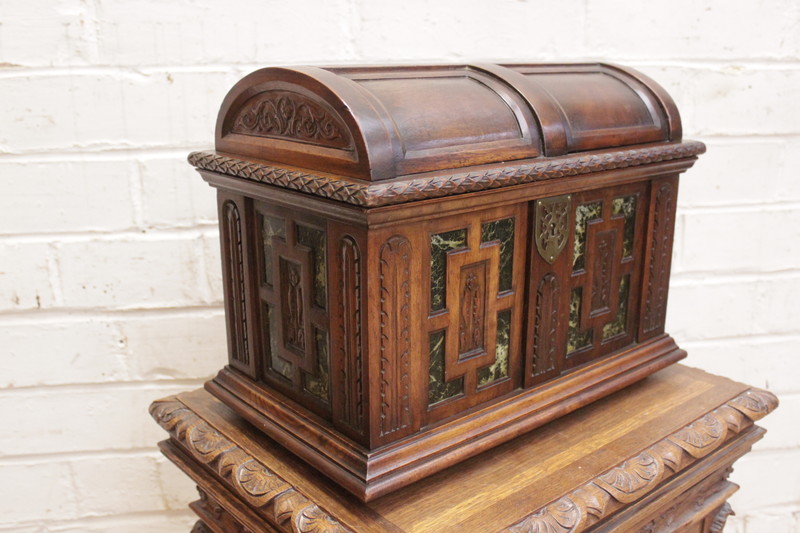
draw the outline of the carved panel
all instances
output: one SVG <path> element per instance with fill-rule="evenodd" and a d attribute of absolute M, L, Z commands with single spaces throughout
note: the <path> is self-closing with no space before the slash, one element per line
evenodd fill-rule
<path fill-rule="evenodd" d="M 362 305 L 361 278 L 362 274 L 361 255 L 356 241 L 351 236 L 345 236 L 340 241 L 339 253 L 340 267 L 340 296 L 341 344 L 341 367 L 340 386 L 342 395 L 341 420 L 350 427 L 359 431 L 364 428 L 364 399 L 363 362 L 361 321 Z"/>
<path fill-rule="evenodd" d="M 571 196 L 569 195 L 555 197 L 537 200 L 536 205 L 535 237 L 537 249 L 542 258 L 550 264 L 554 262 L 566 245 L 569 239 L 569 228 Z"/>
<path fill-rule="evenodd" d="M 593 316 L 608 312 L 609 308 L 611 304 L 610 297 L 612 290 L 612 271 L 614 266 L 615 256 L 615 245 L 617 233 L 614 229 L 597 233 L 595 238 L 596 244 L 595 261 L 591 268 L 593 272 L 592 283 L 592 289 L 591 312 Z"/>
<path fill-rule="evenodd" d="M 228 200 L 222 204 L 222 214 L 223 242 L 226 249 L 222 256 L 227 258 L 226 273 L 226 281 L 228 296 L 228 321 L 231 340 L 231 349 L 230 356 L 233 363 L 241 363 L 246 369 L 250 364 L 249 343 L 247 321 L 248 317 L 247 313 L 246 298 L 242 227 L 241 217 L 238 206 L 234 201 Z"/>
<path fill-rule="evenodd" d="M 509 391 L 513 386 L 510 379 L 520 372 L 518 353 L 518 303 L 520 295 L 515 286 L 521 274 L 521 261 L 515 253 L 521 246 L 519 234 L 523 218 L 518 207 L 479 212 L 462 226 L 454 225 L 454 219 L 433 220 L 426 223 L 424 234 L 428 236 L 430 259 L 430 267 L 425 274 L 430 277 L 431 307 L 428 316 L 423 319 L 425 338 L 428 342 L 428 406 L 426 423 L 433 422 L 472 405 Z"/>
<path fill-rule="evenodd" d="M 256 241 L 259 246 L 258 260 L 261 305 L 262 345 L 262 378 L 286 394 L 321 414 L 328 415 L 330 411 L 330 359 L 329 318 L 327 312 L 327 277 L 326 236 L 320 221 L 306 219 L 298 209 L 290 211 L 267 204 L 257 203 L 256 208 L 260 222 L 255 226 L 261 231 Z"/>
<path fill-rule="evenodd" d="M 532 375 L 537 376 L 556 369 L 557 345 L 557 336 L 559 316 L 559 287 L 557 277 L 552 272 L 544 275 L 538 285 L 536 293 L 535 318 L 533 341 L 533 362 Z"/>
<path fill-rule="evenodd" d="M 232 125 L 231 132 L 246 135 L 297 140 L 335 148 L 346 149 L 352 146 L 347 127 L 330 111 L 322 105 L 299 93 L 287 91 L 271 90 L 260 94 L 250 99 L 241 107 Z"/>
<path fill-rule="evenodd" d="M 649 264 L 642 322 L 642 333 L 649 333 L 661 330 L 665 321 L 671 257 L 671 242 L 674 224 L 675 199 L 674 188 L 671 182 L 665 181 L 660 184 L 655 195 L 653 208 L 652 229 L 650 236 L 650 249 Z"/>
<path fill-rule="evenodd" d="M 486 261 L 465 266 L 461 271 L 461 287 L 459 333 L 459 356 L 466 357 L 484 350 L 485 320 L 487 269 Z"/>
<path fill-rule="evenodd" d="M 380 418 L 379 429 L 381 437 L 405 428 L 411 425 L 410 384 L 410 300 L 411 280 L 410 275 L 411 247 L 409 241 L 404 237 L 397 235 L 387 240 L 381 247 L 379 255 L 380 319 Z"/>

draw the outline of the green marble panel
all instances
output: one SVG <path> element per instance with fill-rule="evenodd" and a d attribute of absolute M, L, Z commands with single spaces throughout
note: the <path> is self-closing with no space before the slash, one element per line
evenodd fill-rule
<path fill-rule="evenodd" d="M 285 360 L 278 355 L 277 344 L 278 326 L 277 321 L 273 319 L 270 306 L 266 303 L 263 303 L 262 314 L 262 320 L 264 323 L 264 329 L 269 332 L 269 357 L 268 359 L 270 368 L 281 375 L 290 380 L 293 378 L 293 366 L 291 362 Z"/>
<path fill-rule="evenodd" d="M 435 404 L 463 393 L 464 389 L 464 384 L 463 377 L 458 378 L 449 382 L 444 382 L 445 374 L 445 344 L 446 330 L 442 330 L 431 333 L 429 339 L 429 352 L 430 356 L 429 369 L 429 405 Z"/>
<path fill-rule="evenodd" d="M 627 258 L 632 257 L 633 250 L 636 206 L 636 196 L 632 195 L 630 196 L 615 198 L 612 203 L 612 217 L 624 217 L 623 244 L 623 258 Z"/>
<path fill-rule="evenodd" d="M 478 379 L 478 386 L 482 387 L 500 379 L 507 378 L 509 374 L 509 356 L 510 340 L 511 318 L 511 309 L 507 309 L 497 313 L 497 328 L 496 357 L 495 362 L 491 365 L 478 369 L 477 375 Z"/>
<path fill-rule="evenodd" d="M 580 321 L 581 309 L 583 302 L 583 291 L 582 287 L 575 287 L 571 293 L 568 334 L 567 339 L 567 354 L 577 351 L 586 347 L 591 346 L 593 335 L 593 327 L 581 332 L 580 329 Z"/>
<path fill-rule="evenodd" d="M 311 249 L 314 272 L 312 294 L 313 303 L 318 307 L 326 309 L 326 256 L 325 233 L 318 229 L 300 224 L 297 224 L 297 241 L 298 243 Z"/>
<path fill-rule="evenodd" d="M 316 375 L 304 373 L 303 378 L 303 385 L 305 390 L 325 403 L 329 403 L 330 365 L 327 332 L 315 327 L 314 330 L 315 343 L 317 352 L 317 362 Z"/>
<path fill-rule="evenodd" d="M 619 306 L 614 320 L 604 325 L 602 332 L 602 339 L 606 340 L 621 334 L 625 333 L 625 329 L 627 321 L 627 314 L 630 285 L 630 275 L 626 274 L 620 279 L 619 294 Z"/>
<path fill-rule="evenodd" d="M 500 248 L 499 255 L 499 281 L 498 290 L 501 292 L 511 290 L 513 282 L 514 224 L 515 218 L 506 218 L 482 224 L 481 229 L 481 242 L 484 243 L 494 241 L 499 241 Z"/>
<path fill-rule="evenodd" d="M 446 305 L 447 252 L 466 247 L 467 237 L 467 230 L 465 228 L 431 235 L 431 310 L 435 311 L 444 309 Z"/>
<path fill-rule="evenodd" d="M 262 280 L 269 285 L 273 285 L 273 279 L 274 275 L 273 268 L 273 259 L 274 255 L 272 242 L 276 237 L 285 241 L 286 235 L 286 225 L 284 219 L 266 215 L 261 216 L 262 230 L 261 234 L 263 246 L 263 260 L 264 270 Z"/>
<path fill-rule="evenodd" d="M 576 271 L 585 269 L 586 251 L 586 244 L 588 228 L 588 222 L 600 218 L 602 213 L 602 202 L 601 201 L 578 205 L 576 209 L 575 222 L 575 231 L 573 257 L 573 271 Z"/>

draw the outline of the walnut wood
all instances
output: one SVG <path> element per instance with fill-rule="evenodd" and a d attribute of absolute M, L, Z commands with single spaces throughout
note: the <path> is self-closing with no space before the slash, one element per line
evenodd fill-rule
<path fill-rule="evenodd" d="M 249 531 L 387 531 L 549 531 L 555 533 L 589 531 L 720 531 L 729 510 L 724 502 L 737 488 L 726 480 L 732 466 L 765 432 L 753 423 L 778 406 L 773 394 L 676 364 L 636 384 L 458 465 L 368 503 L 361 503 L 239 417 L 202 389 L 153 403 L 151 413 L 172 438 L 162 444 L 163 452 L 196 482 L 203 496 L 193 507 L 212 531 L 237 531 L 226 526 L 232 521 Z"/>
<path fill-rule="evenodd" d="M 680 117 L 669 95 L 654 82 L 632 70 L 611 65 L 480 65 L 356 67 L 287 67 L 262 69 L 244 78 L 230 90 L 218 114 L 215 152 L 190 154 L 190 161 L 218 193 L 229 362 L 206 389 L 282 444 L 363 500 L 374 499 L 508 440 L 630 384 L 686 356 L 664 330 L 678 178 L 705 149 L 701 142 L 682 141 Z"/>

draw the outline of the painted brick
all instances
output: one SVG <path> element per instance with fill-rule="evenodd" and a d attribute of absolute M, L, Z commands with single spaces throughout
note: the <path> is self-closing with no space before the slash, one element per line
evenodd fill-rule
<path fill-rule="evenodd" d="M 142 178 L 144 220 L 147 226 L 155 227 L 181 225 L 186 226 L 198 223 L 216 223 L 217 219 L 216 197 L 214 189 L 208 185 L 185 159 L 185 154 L 158 159 L 145 159 L 140 163 Z"/>
<path fill-rule="evenodd" d="M 452 62 L 485 58 L 514 58 L 517 62 L 586 55 L 586 50 L 581 39 L 575 39 L 584 29 L 583 13 L 584 9 L 582 0 L 567 0 L 557 3 L 499 0 L 492 3 L 451 0 L 435 2 L 416 0 L 404 3 L 403 8 L 387 12 L 384 4 L 362 0 L 357 0 L 357 19 L 353 31 L 359 57 L 375 62 L 420 60 L 429 61 L 439 58 Z M 513 21 L 516 30 L 509 31 L 509 21 Z"/>
<path fill-rule="evenodd" d="M 59 262 L 62 276 L 64 301 L 68 307 L 97 307 L 124 308 L 153 307 L 176 307 L 204 303 L 204 289 L 197 284 L 205 282 L 197 278 L 196 238 L 191 235 L 180 235 L 157 240 L 151 237 L 99 240 L 65 243 L 59 246 Z"/>
<path fill-rule="evenodd" d="M 117 324 L 95 319 L 88 319 L 83 321 L 66 321 L 44 322 L 38 321 L 16 322 L 0 322 L 0 336 L 3 340 L 3 355 L 0 359 L 0 388 L 28 387 L 58 384 L 110 382 L 125 379 L 128 375 L 126 356 L 122 348 L 128 342 Z"/>
<path fill-rule="evenodd" d="M 162 456 L 157 459 L 157 469 L 159 482 L 162 492 L 164 505 L 167 509 L 184 510 L 189 503 L 198 499 L 198 494 L 196 486 L 193 481 L 184 474 L 179 468 Z"/>
<path fill-rule="evenodd" d="M 204 233 L 203 238 L 203 251 L 205 258 L 206 278 L 209 284 L 211 297 L 212 301 L 223 301 L 223 288 L 221 258 L 221 251 L 219 239 L 219 235 L 217 231 L 209 231 Z"/>
<path fill-rule="evenodd" d="M 119 533 L 140 533 L 144 530 L 148 533 L 184 533 L 192 528 L 193 524 L 197 521 L 197 516 L 192 512 L 187 510 L 180 512 L 170 512 L 124 515 L 117 517 L 104 517 L 96 519 L 85 519 L 72 522 L 56 524 L 47 526 L 47 533 L 106 533 L 110 532 Z"/>
<path fill-rule="evenodd" d="M 100 70 L 42 76 L 28 75 L 0 78 L 0 93 L 4 94 L 5 105 L 0 108 L 0 123 L 14 124 L 13 136 L 8 129 L 0 130 L 0 145 L 5 145 L 9 152 L 85 149 L 123 148 L 145 146 L 207 146 L 211 144 L 217 109 L 229 87 L 241 77 L 238 73 L 210 72 L 126 71 Z"/>
<path fill-rule="evenodd" d="M 734 471 L 730 479 L 741 486 L 742 490 L 733 495 L 730 502 L 736 512 L 748 516 L 760 508 L 775 506 L 791 505 L 796 502 L 800 502 L 800 463 L 797 459 L 797 450 L 787 450 L 760 452 L 762 442 L 755 445 L 752 452 L 739 460 L 735 465 Z"/>
<path fill-rule="evenodd" d="M 24 234 L 33 233 L 124 230 L 133 227 L 135 223 L 133 203 L 131 192 L 131 178 L 135 171 L 133 162 L 121 160 L 101 161 L 49 161 L 14 163 L 0 161 L 0 173 L 3 177 L 3 193 L 0 197 L 0 209 L 4 214 L 4 223 L 0 229 L 1 234 Z"/>
<path fill-rule="evenodd" d="M 48 244 L 33 243 L 5 243 L 0 241 L 0 310 L 15 310 L 36 309 L 48 307 L 54 305 L 55 297 L 51 286 L 50 273 L 47 259 L 53 254 Z"/>
<path fill-rule="evenodd" d="M 60 519 L 75 519 L 78 515 L 77 503 L 69 464 L 65 462 L 42 462 L 34 464 L 1 464 L 0 469 L 3 473 L 0 478 L 3 488 L 0 500 L 0 529 L 26 521 Z"/>
<path fill-rule="evenodd" d="M 692 169 L 681 177 L 679 196 L 679 207 L 747 205 L 760 204 L 787 199 L 786 188 L 794 186 L 795 178 L 785 175 L 780 163 L 788 151 L 784 142 L 772 140 L 764 140 L 753 138 L 734 141 L 714 138 L 709 140 L 702 139 L 707 145 L 707 153 L 700 158 Z M 800 195 L 794 197 L 800 199 Z"/>
<path fill-rule="evenodd" d="M 746 529 L 746 533 L 797 533 L 796 523 L 791 515 L 781 514 L 760 514 L 748 515 L 744 520 Z"/>
<path fill-rule="evenodd" d="M 165 3 L 154 0 L 144 0 L 133 3 L 103 0 L 99 2 L 103 15 L 98 25 L 101 64 L 118 65 L 154 64 L 201 65 L 211 63 L 293 63 L 312 64 L 353 59 L 348 45 L 348 2 L 341 0 L 326 2 L 290 3 L 273 1 L 263 4 L 250 1 L 228 3 L 212 2 L 204 4 Z"/>
<path fill-rule="evenodd" d="M 154 448 L 155 444 L 164 438 L 164 433 L 152 419 L 147 411 L 149 404 L 156 399 L 199 386 L 200 382 L 189 383 L 156 386 L 127 386 L 123 387 L 44 389 L 25 391 L 0 391 L 0 417 L 6 426 L 15 430 L 0 432 L 0 459 L 11 456 L 41 454 Z"/>
<path fill-rule="evenodd" d="M 757 387 L 768 389 L 777 394 L 800 392 L 800 384 L 797 379 L 800 374 L 800 358 L 796 357 L 797 349 L 800 337 L 769 337 L 750 339 L 713 341 L 709 342 L 680 342 L 681 346 L 690 354 L 685 364 L 702 368 L 712 373 L 718 374 Z"/>
<path fill-rule="evenodd" d="M 72 0 L 4 0 L 0 6 L 0 63 L 16 66 L 33 66 L 37 67 L 83 64 L 96 60 L 96 42 L 94 38 L 94 29 L 89 20 L 93 15 L 91 4 Z"/>
<path fill-rule="evenodd" d="M 161 490 L 157 489 L 159 476 L 156 460 L 156 452 L 146 455 L 105 455 L 101 457 L 76 460 L 71 463 L 74 479 L 80 516 L 97 516 L 165 510 L 165 503 Z M 126 487 L 120 491 L 121 486 Z"/>
<path fill-rule="evenodd" d="M 223 310 L 218 310 L 173 317 L 161 317 L 129 320 L 119 325 L 126 341 L 126 353 L 132 379 L 152 380 L 175 379 L 207 379 L 214 375 L 227 361 L 227 344 Z"/>
<path fill-rule="evenodd" d="M 587 0 L 585 33 L 584 38 L 593 54 L 623 59 L 636 58 L 656 59 L 695 58 L 800 58 L 800 38 L 795 29 L 800 22 L 800 11 L 795 3 L 789 0 L 779 0 L 765 4 L 740 2 L 733 4 L 722 4 L 713 0 L 636 3 L 632 4 L 623 0 Z"/>
<path fill-rule="evenodd" d="M 680 245 L 682 249 L 679 271 L 751 272 L 791 270 L 800 266 L 800 210 L 792 206 L 786 207 L 758 208 L 735 210 L 712 210 L 684 213 L 684 228 Z"/>

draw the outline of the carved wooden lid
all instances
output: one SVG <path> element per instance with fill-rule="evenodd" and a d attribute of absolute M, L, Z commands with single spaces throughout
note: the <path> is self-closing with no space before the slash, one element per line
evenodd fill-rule
<path fill-rule="evenodd" d="M 585 158 L 588 151 L 615 152 L 644 149 L 652 159 L 654 146 L 686 152 L 678 110 L 669 95 L 656 83 L 634 70 L 606 64 L 522 65 L 475 64 L 442 66 L 314 67 L 264 68 L 245 77 L 230 90 L 221 107 L 216 125 L 216 153 L 194 153 L 189 160 L 198 167 L 241 176 L 258 171 L 287 176 L 293 173 L 316 182 L 309 192 L 318 194 L 319 180 L 344 180 L 335 187 L 362 187 L 365 182 L 407 181 L 422 176 L 466 173 L 475 168 L 500 167 L 507 170 L 546 161 Z M 262 180 L 284 187 L 280 179 Z"/>

